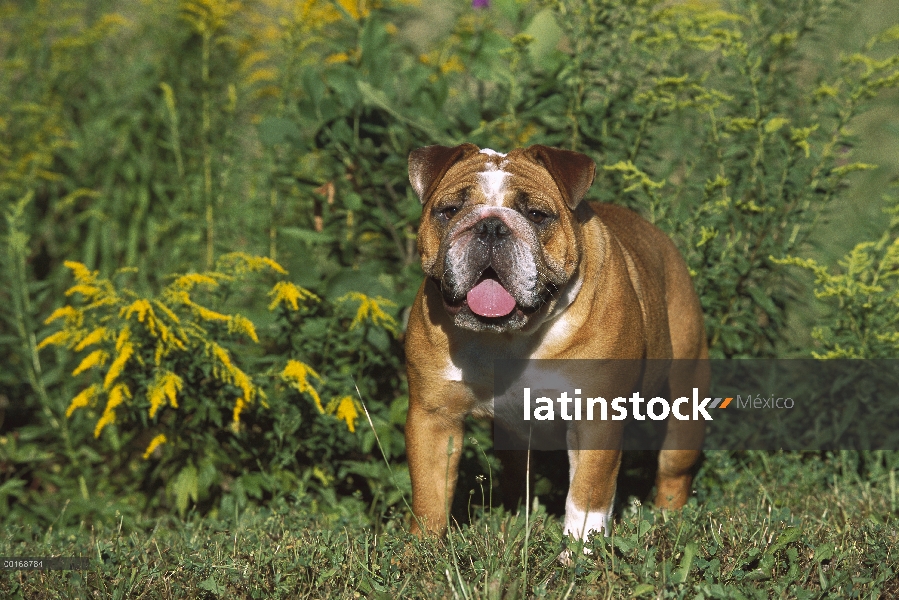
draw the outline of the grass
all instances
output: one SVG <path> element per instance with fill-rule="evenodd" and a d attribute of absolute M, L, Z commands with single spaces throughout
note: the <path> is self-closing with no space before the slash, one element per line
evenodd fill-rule
<path fill-rule="evenodd" d="M 560 519 L 538 504 L 529 517 L 497 508 L 473 508 L 470 522 L 452 527 L 449 540 L 419 539 L 407 534 L 408 515 L 390 513 L 373 527 L 365 525 L 361 512 L 327 516 L 302 499 L 284 500 L 229 516 L 154 519 L 127 528 L 120 522 L 51 527 L 42 533 L 7 522 L 0 540 L 0 556 L 88 555 L 92 562 L 88 571 L 11 571 L 0 577 L 0 595 L 6 598 L 298 598 L 527 598 L 770 598 L 889 598 L 899 596 L 899 526 L 895 453 L 816 455 L 707 452 L 696 482 L 696 495 L 683 510 L 666 514 L 631 499 L 619 504 L 611 537 L 591 540 L 592 555 L 574 554 L 576 561 L 564 567 L 556 559 L 565 546 Z M 524 566 L 522 547 L 528 548 Z"/>

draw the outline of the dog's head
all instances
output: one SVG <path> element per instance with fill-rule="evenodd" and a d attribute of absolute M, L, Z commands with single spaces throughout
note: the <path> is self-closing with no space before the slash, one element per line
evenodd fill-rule
<path fill-rule="evenodd" d="M 581 248 L 579 221 L 590 211 L 577 210 L 595 175 L 595 163 L 584 154 L 537 145 L 503 154 L 467 143 L 456 147 L 430 146 L 413 151 L 409 158 L 410 181 L 424 207 L 418 237 L 418 248 L 426 275 L 440 287 L 446 309 L 457 326 L 476 331 L 508 332 L 523 329 L 538 314 L 546 314 L 577 269 Z"/>

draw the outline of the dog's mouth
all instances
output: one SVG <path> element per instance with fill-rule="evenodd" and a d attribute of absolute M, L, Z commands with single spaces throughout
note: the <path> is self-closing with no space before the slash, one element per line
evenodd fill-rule
<path fill-rule="evenodd" d="M 523 316 L 532 313 L 533 309 L 520 306 L 508 290 L 502 285 L 497 274 L 492 267 L 488 267 L 480 276 L 476 282 L 463 298 L 453 301 L 444 295 L 444 304 L 448 314 L 455 315 L 466 308 L 475 316 L 486 321 L 501 321 L 516 315 Z"/>

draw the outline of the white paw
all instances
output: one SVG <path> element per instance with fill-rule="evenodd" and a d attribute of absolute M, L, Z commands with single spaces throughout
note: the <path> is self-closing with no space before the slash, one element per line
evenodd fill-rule
<path fill-rule="evenodd" d="M 566 504 L 564 533 L 572 537 L 586 542 L 591 532 L 601 533 L 606 537 L 610 535 L 611 525 L 611 506 L 607 510 L 585 511 L 577 507 L 569 495 Z"/>

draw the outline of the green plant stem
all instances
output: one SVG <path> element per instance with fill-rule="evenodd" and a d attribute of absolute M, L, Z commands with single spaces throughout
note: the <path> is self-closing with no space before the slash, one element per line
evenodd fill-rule
<path fill-rule="evenodd" d="M 28 365 L 25 369 L 28 382 L 37 395 L 44 414 L 53 428 L 61 433 L 69 460 L 78 467 L 79 462 L 73 448 L 67 421 L 56 417 L 52 409 L 49 395 L 43 382 L 43 372 L 33 326 L 29 322 L 29 316 L 32 312 L 26 269 L 26 250 L 28 243 L 28 236 L 23 230 L 22 224 L 24 209 L 34 196 L 33 189 L 29 191 L 12 209 L 7 211 L 6 219 L 8 228 L 7 243 L 8 260 L 14 273 L 11 282 L 16 327 L 20 342 L 30 360 Z"/>
<path fill-rule="evenodd" d="M 205 205 L 206 235 L 206 268 L 211 271 L 214 261 L 214 211 L 212 193 L 212 174 L 210 141 L 211 129 L 211 106 L 209 94 L 210 78 L 209 70 L 212 34 L 209 30 L 204 30 L 202 37 L 201 75 L 202 83 L 202 125 L 203 183 L 203 197 Z"/>

